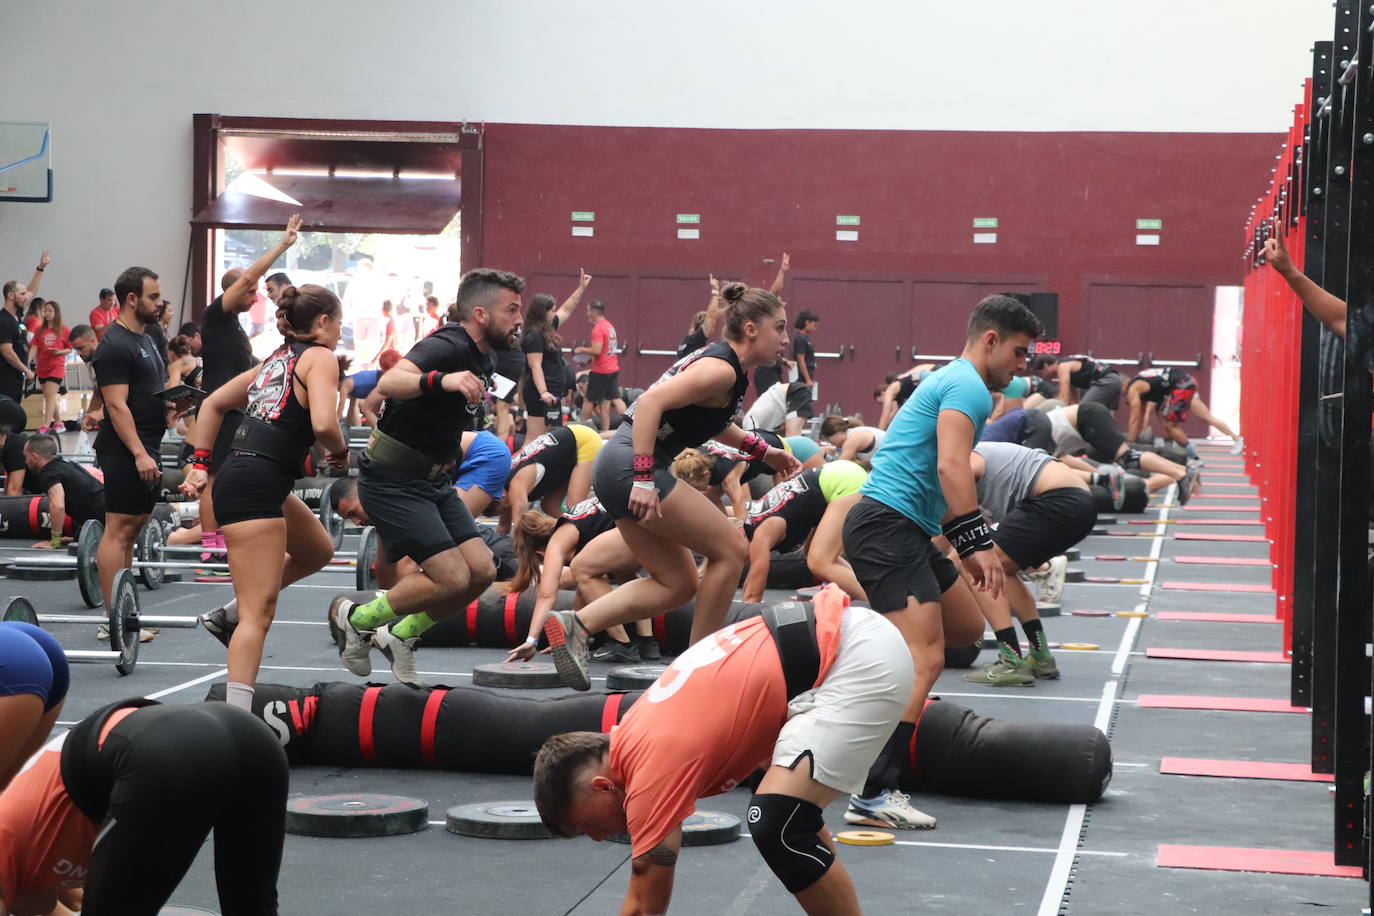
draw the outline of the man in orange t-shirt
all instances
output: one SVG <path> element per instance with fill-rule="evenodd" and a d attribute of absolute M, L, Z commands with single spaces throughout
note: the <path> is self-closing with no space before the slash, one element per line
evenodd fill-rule
<path fill-rule="evenodd" d="M 119 311 L 117 298 L 113 290 L 106 288 L 102 288 L 99 293 L 99 303 L 90 313 L 89 318 L 91 328 L 95 331 L 98 340 L 104 336 L 109 327 L 113 325 L 118 317 Z"/>
<path fill-rule="evenodd" d="M 833 585 L 819 593 L 811 611 L 794 601 L 765 610 L 765 617 L 732 624 L 698 642 L 675 661 L 609 735 L 581 731 L 554 736 L 543 745 L 534 768 L 534 796 L 543 822 L 556 836 L 586 835 L 598 841 L 611 834 L 628 832 L 632 842 L 633 869 L 623 913 L 666 913 L 685 819 L 694 812 L 696 799 L 728 792 L 760 767 L 768 767 L 747 809 L 748 828 L 766 863 L 807 911 L 859 913 L 857 895 L 823 822 L 822 808 L 840 795 L 861 789 L 871 765 L 902 715 L 915 677 L 910 655 L 896 627 L 871 609 L 849 606 L 847 597 Z"/>

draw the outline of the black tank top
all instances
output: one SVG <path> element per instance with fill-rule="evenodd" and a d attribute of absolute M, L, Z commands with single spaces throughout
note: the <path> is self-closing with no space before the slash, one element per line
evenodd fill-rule
<path fill-rule="evenodd" d="M 734 370 L 735 382 L 730 403 L 722 407 L 712 407 L 701 405 L 689 405 L 664 411 L 659 424 L 655 452 L 656 464 L 666 467 L 670 465 L 674 457 L 684 449 L 698 446 L 717 435 L 729 425 L 739 411 L 748 386 L 748 380 L 734 351 L 725 341 L 715 341 L 674 363 L 654 384 L 658 384 L 678 374 L 697 361 L 706 358 L 716 358 L 728 362 Z M 638 401 L 625 413 L 623 426 L 632 427 Z"/>
<path fill-rule="evenodd" d="M 578 541 L 575 549 L 580 550 L 596 537 L 615 527 L 615 519 L 602 505 L 597 497 L 591 496 L 564 512 L 557 525 L 570 524 L 578 530 Z"/>
<path fill-rule="evenodd" d="M 296 371 L 300 357 L 307 349 L 323 345 L 309 341 L 289 340 L 267 357 L 260 366 L 248 390 L 248 403 L 245 409 L 246 416 L 271 426 L 287 435 L 294 445 L 299 447 L 302 457 L 316 441 L 309 411 L 295 395 L 293 381 L 298 379 Z"/>
<path fill-rule="evenodd" d="M 1067 361 L 1080 361 L 1080 367 L 1077 371 L 1069 373 L 1070 386 L 1079 389 L 1086 389 L 1094 382 L 1100 379 L 1113 370 L 1110 365 L 1100 363 L 1087 356 L 1081 355 L 1075 355 L 1063 359 Z"/>

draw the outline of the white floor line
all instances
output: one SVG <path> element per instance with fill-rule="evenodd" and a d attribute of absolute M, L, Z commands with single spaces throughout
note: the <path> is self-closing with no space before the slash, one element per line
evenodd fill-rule
<path fill-rule="evenodd" d="M 155 700 L 215 679 L 227 674 L 227 668 L 221 666 L 218 670 L 183 683 L 148 695 L 146 698 Z"/>

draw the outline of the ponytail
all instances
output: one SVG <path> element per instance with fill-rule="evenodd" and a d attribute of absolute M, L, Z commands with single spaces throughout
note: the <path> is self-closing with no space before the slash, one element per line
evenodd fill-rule
<path fill-rule="evenodd" d="M 287 340 L 308 338 L 316 320 L 321 314 L 333 318 L 341 309 L 337 296 L 326 288 L 313 284 L 305 284 L 299 287 L 289 285 L 283 288 L 278 299 L 276 317 L 277 328 Z"/>
<path fill-rule="evenodd" d="M 559 521 L 536 510 L 528 510 L 520 516 L 513 533 L 513 543 L 518 565 L 515 576 L 506 583 L 506 592 L 511 593 L 522 593 L 539 580 L 542 562 L 536 551 L 546 547 Z"/>

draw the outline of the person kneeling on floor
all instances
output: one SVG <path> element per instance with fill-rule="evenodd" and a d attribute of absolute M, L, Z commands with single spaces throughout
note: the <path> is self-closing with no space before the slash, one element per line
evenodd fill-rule
<path fill-rule="evenodd" d="M 766 864 L 808 912 L 859 913 L 858 896 L 823 820 L 822 808 L 840 795 L 861 789 L 868 770 L 902 715 L 914 682 L 913 660 L 895 626 L 872 610 L 848 606 L 848 599 L 834 586 L 821 591 L 811 607 L 791 601 L 766 609 L 763 616 L 727 626 L 699 641 L 675 661 L 610 734 L 574 732 L 553 736 L 541 748 L 534 767 L 534 799 L 545 826 L 558 837 L 585 835 L 599 841 L 611 834 L 629 833 L 634 864 L 622 913 L 666 913 L 683 834 L 682 822 L 694 812 L 696 799 L 730 791 L 760 766 L 768 768 L 749 803 L 747 827 Z"/>

